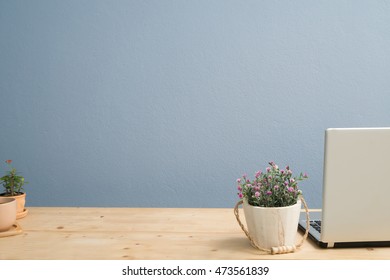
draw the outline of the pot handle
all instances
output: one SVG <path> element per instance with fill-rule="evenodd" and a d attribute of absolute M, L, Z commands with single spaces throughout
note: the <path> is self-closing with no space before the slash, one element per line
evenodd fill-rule
<path fill-rule="evenodd" d="M 267 249 L 259 247 L 256 243 L 251 237 L 248 231 L 243 224 L 240 219 L 239 215 L 239 211 L 238 209 L 239 205 L 243 204 L 243 201 L 241 200 L 237 202 L 234 208 L 234 213 L 237 221 L 243 231 L 248 238 L 252 245 L 256 248 L 262 251 L 273 254 L 281 254 L 295 252 L 295 250 L 301 247 L 307 238 L 309 231 L 310 225 L 309 212 L 308 207 L 305 200 L 304 199 L 302 195 L 300 198 L 305 209 L 306 215 L 306 230 L 301 240 L 298 244 L 290 246 L 286 246 L 272 247 L 271 249 Z"/>

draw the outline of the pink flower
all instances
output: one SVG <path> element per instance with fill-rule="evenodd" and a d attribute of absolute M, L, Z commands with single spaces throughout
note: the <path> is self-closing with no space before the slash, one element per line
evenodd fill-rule
<path fill-rule="evenodd" d="M 289 187 L 288 190 L 290 192 L 294 192 L 294 188 L 293 187 Z"/>
<path fill-rule="evenodd" d="M 261 175 L 262 172 L 261 171 L 257 171 L 255 175 L 256 179 L 257 178 Z"/>
<path fill-rule="evenodd" d="M 270 172 L 271 168 L 269 167 L 267 167 L 266 170 L 268 172 Z"/>
<path fill-rule="evenodd" d="M 239 178 L 235 181 L 238 183 L 242 182 L 241 181 L 241 179 Z"/>
<path fill-rule="evenodd" d="M 268 195 L 272 195 L 272 191 L 269 190 L 265 193 Z"/>
<path fill-rule="evenodd" d="M 276 190 L 280 189 L 279 188 L 279 185 L 275 185 L 274 188 Z"/>
<path fill-rule="evenodd" d="M 242 187 L 240 186 L 241 185 L 237 186 L 237 189 L 240 191 L 242 191 Z"/>
<path fill-rule="evenodd" d="M 240 193 L 238 194 L 239 198 L 243 198 L 243 195 L 244 194 Z"/>
<path fill-rule="evenodd" d="M 258 197 L 260 196 L 260 193 L 259 192 L 255 192 L 255 197 L 259 198 Z"/>

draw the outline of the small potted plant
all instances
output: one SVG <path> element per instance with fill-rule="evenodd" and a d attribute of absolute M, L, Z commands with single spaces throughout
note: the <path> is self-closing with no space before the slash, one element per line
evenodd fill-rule
<path fill-rule="evenodd" d="M 15 168 L 11 166 L 12 160 L 7 160 L 5 161 L 9 168 L 9 169 L 4 176 L 0 178 L 0 182 L 4 188 L 4 192 L 0 194 L 0 196 L 15 198 L 17 203 L 17 217 L 18 219 L 22 218 L 27 215 L 27 209 L 25 209 L 25 203 L 26 193 L 22 191 L 24 191 L 23 186 L 27 183 L 24 177 L 19 174 Z"/>
<path fill-rule="evenodd" d="M 300 173 L 296 178 L 288 165 L 282 170 L 274 162 L 270 162 L 264 173 L 261 171 L 256 172 L 255 177 L 252 181 L 245 175 L 237 180 L 238 195 L 240 200 L 238 204 L 242 202 L 246 221 L 249 232 L 244 232 L 249 236 L 253 246 L 267 250 L 283 246 L 287 246 L 294 247 L 301 208 L 301 200 L 302 192 L 298 186 L 298 182 L 308 178 L 307 174 Z M 241 225 L 244 231 L 244 227 Z"/>

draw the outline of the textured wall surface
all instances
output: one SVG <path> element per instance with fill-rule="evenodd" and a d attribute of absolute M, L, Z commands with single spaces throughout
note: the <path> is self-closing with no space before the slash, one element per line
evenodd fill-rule
<path fill-rule="evenodd" d="M 2 0 L 0 6 L 0 161 L 11 159 L 27 179 L 28 206 L 233 207 L 237 199 L 235 181 L 243 173 L 253 174 L 272 160 L 282 166 L 289 164 L 293 170 L 307 172 L 311 178 L 301 184 L 310 207 L 321 207 L 321 197 L 324 129 L 330 127 L 390 126 L 390 5 L 383 1 L 180 1 L 147 1 L 143 0 L 121 1 L 79 0 L 59 1 L 20 1 Z M 1 173 L 7 169 L 4 163 L 0 167 Z"/>

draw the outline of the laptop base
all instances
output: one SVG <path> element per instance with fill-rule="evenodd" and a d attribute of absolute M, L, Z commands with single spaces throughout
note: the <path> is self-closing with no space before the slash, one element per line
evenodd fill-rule
<path fill-rule="evenodd" d="M 376 247 L 390 247 L 390 240 L 388 241 L 369 241 L 349 242 L 335 242 L 333 245 L 326 242 L 323 242 L 319 240 L 309 232 L 309 238 L 315 242 L 320 248 L 360 248 L 365 247 L 369 248 Z M 305 226 L 302 225 L 304 224 L 299 223 L 298 228 L 303 232 L 305 232 Z"/>

